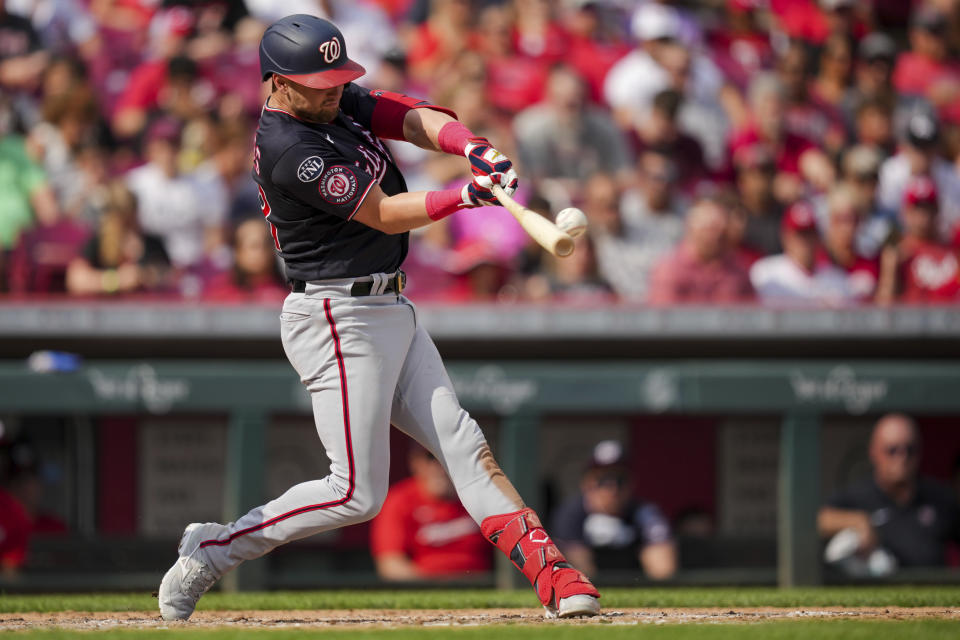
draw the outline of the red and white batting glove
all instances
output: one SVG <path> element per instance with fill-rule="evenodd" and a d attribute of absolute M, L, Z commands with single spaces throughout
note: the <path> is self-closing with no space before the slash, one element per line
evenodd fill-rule
<path fill-rule="evenodd" d="M 513 195 L 518 183 L 518 177 L 509 158 L 494 148 L 486 138 L 475 135 L 459 122 L 449 122 L 443 126 L 438 135 L 438 143 L 442 151 L 453 154 L 463 154 L 471 164 L 471 171 L 480 190 L 488 190 L 495 184 L 499 184 L 508 195 Z M 483 198 L 489 204 L 496 204 L 495 199 L 490 200 Z"/>
<path fill-rule="evenodd" d="M 471 171 L 475 177 L 475 181 L 482 187 L 489 190 L 493 184 L 499 184 L 508 195 L 512 195 L 518 184 L 518 176 L 509 158 L 494 148 L 486 138 L 480 137 L 472 137 L 468 142 L 463 152 L 471 164 Z"/>
<path fill-rule="evenodd" d="M 464 189 L 471 202 L 476 206 L 501 206 L 501 204 L 492 191 L 493 184 L 500 184 L 501 186 L 508 195 L 512 195 L 516 188 L 517 180 L 515 172 L 512 178 L 506 174 L 494 173 L 487 176 L 478 176 L 470 183 L 465 185 Z"/>

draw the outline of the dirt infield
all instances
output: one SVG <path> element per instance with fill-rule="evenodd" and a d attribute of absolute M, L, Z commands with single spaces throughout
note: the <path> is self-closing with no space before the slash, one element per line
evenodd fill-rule
<path fill-rule="evenodd" d="M 199 611 L 186 623 L 165 623 L 156 614 L 140 612 L 77 612 L 0 614 L 0 631 L 52 628 L 88 630 L 152 628 L 245 628 L 357 628 L 475 626 L 498 624 L 556 624 L 556 621 L 545 621 L 541 613 L 533 609 L 474 609 L 453 611 L 423 610 L 255 611 Z M 594 618 L 566 620 L 560 624 L 601 624 L 624 625 L 703 623 L 745 623 L 789 619 L 812 619 L 905 620 L 936 619 L 960 620 L 960 609 L 926 608 L 838 608 L 799 609 L 783 608 L 704 609 L 620 609 L 607 611 Z"/>

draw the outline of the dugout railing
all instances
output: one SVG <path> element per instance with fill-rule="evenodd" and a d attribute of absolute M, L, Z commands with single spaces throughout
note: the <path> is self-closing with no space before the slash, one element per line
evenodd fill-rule
<path fill-rule="evenodd" d="M 903 411 L 915 414 L 960 415 L 960 369 L 953 360 L 744 360 L 719 358 L 693 361 L 566 361 L 561 359 L 533 361 L 451 361 L 447 363 L 462 403 L 471 411 L 501 416 L 496 448 L 501 465 L 524 495 L 536 495 L 538 442 L 542 416 L 674 414 L 695 415 L 780 415 L 780 446 L 777 533 L 777 582 L 783 586 L 820 584 L 822 577 L 815 517 L 820 498 L 820 436 L 822 416 Z M 0 361 L 0 413 L 23 415 L 197 414 L 229 415 L 227 459 L 223 513 L 228 520 L 263 499 L 264 478 L 263 445 L 269 419 L 274 413 L 309 412 L 308 397 L 287 363 L 267 360 L 87 360 L 78 371 L 67 373 L 36 373 L 22 361 Z M 228 588 L 255 589 L 266 585 L 265 564 L 254 562 L 233 573 Z M 510 567 L 500 566 L 498 584 L 512 584 L 515 576 Z M 737 582 L 736 573 L 719 578 L 701 577 L 701 581 Z M 914 573 L 914 580 L 944 579 L 943 574 Z M 124 586 L 122 574 L 103 582 L 118 588 Z M 28 577 L 19 585 L 30 587 Z"/>

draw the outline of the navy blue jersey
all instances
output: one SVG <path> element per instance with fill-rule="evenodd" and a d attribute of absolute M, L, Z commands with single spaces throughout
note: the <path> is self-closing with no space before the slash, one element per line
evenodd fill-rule
<path fill-rule="evenodd" d="M 288 278 L 307 281 L 361 276 L 398 270 L 408 250 L 408 233 L 388 235 L 352 219 L 375 183 L 389 196 L 406 191 L 406 184 L 391 155 L 381 140 L 371 132 L 371 121 L 377 99 L 366 89 L 350 83 L 345 86 L 337 118 L 329 124 L 306 122 L 285 111 L 271 107 L 269 99 L 262 111 L 257 131 L 253 176 L 258 185 L 262 211 L 269 225 L 277 249 L 284 261 Z"/>

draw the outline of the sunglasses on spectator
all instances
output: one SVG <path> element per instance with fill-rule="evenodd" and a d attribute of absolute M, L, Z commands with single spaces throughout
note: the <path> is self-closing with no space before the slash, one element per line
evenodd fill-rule
<path fill-rule="evenodd" d="M 916 446 L 912 444 L 905 444 L 903 445 L 897 445 L 889 446 L 884 449 L 885 454 L 889 457 L 895 457 L 899 456 L 908 457 L 913 457 L 916 453 Z"/>
<path fill-rule="evenodd" d="M 853 175 L 853 179 L 857 182 L 862 183 L 873 183 L 878 181 L 878 174 L 874 172 L 869 172 L 865 173 L 857 173 Z"/>

